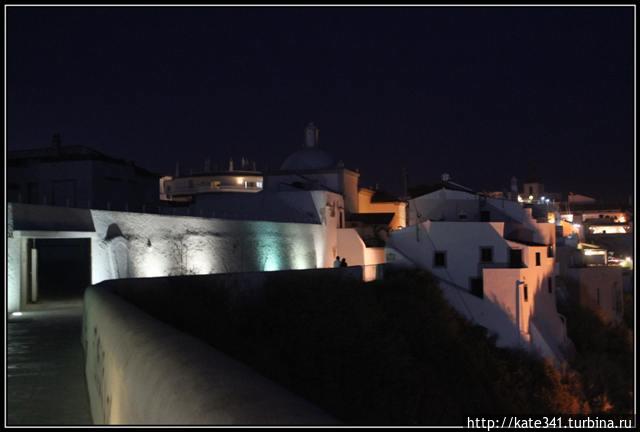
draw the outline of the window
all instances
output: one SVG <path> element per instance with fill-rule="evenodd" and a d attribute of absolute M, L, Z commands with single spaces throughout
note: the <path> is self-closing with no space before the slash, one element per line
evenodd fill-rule
<path fill-rule="evenodd" d="M 541 256 L 540 252 L 536 252 L 536 266 L 540 266 L 541 264 Z"/>
<path fill-rule="evenodd" d="M 509 255 L 510 267 L 513 268 L 520 268 L 524 267 L 522 260 L 522 250 L 520 249 L 510 249 L 509 251 Z"/>
<path fill-rule="evenodd" d="M 528 302 L 528 285 L 526 284 L 525 283 L 523 287 L 523 291 L 524 301 L 527 302 Z"/>
<path fill-rule="evenodd" d="M 463 220 L 467 219 L 467 215 L 464 213 L 460 213 L 459 215 L 459 219 Z"/>
<path fill-rule="evenodd" d="M 480 278 L 471 278 L 470 281 L 471 294 L 477 297 L 482 298 L 483 298 L 483 280 L 480 276 Z"/>
<path fill-rule="evenodd" d="M 553 246 L 551 245 L 549 245 L 547 249 L 547 257 L 549 258 L 553 258 L 554 256 Z"/>
<path fill-rule="evenodd" d="M 446 267 L 446 252 L 442 251 L 436 251 L 434 254 L 434 267 Z"/>
<path fill-rule="evenodd" d="M 551 295 L 553 292 L 553 279 L 554 278 L 550 277 L 548 279 L 548 291 Z"/>
<path fill-rule="evenodd" d="M 493 248 L 491 247 L 481 247 L 480 250 L 480 262 L 483 263 L 489 263 L 493 262 Z"/>

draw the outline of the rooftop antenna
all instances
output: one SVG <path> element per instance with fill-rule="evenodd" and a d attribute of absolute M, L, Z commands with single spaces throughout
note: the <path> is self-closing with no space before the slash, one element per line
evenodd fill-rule
<path fill-rule="evenodd" d="M 231 171 L 234 171 L 234 163 L 232 158 L 230 158 L 229 161 L 229 169 L 227 170 Z"/>
<path fill-rule="evenodd" d="M 210 158 L 206 158 L 204 164 L 204 168 L 205 172 L 210 172 L 211 163 Z"/>

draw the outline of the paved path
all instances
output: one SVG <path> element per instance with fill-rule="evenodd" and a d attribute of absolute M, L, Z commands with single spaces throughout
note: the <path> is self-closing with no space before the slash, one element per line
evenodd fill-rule
<path fill-rule="evenodd" d="M 81 343 L 82 306 L 67 304 L 55 309 L 24 312 L 22 317 L 11 317 L 8 322 L 7 335 L 7 425 L 83 425 L 92 424 L 84 373 L 84 355 Z"/>

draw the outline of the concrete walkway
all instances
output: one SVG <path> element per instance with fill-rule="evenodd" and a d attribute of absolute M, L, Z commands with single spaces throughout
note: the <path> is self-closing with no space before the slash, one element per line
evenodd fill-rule
<path fill-rule="evenodd" d="M 82 305 L 77 304 L 61 304 L 53 308 L 25 312 L 19 317 L 13 316 L 9 318 L 7 329 L 7 425 L 87 425 L 92 423 L 84 373 L 84 355 L 81 343 Z"/>

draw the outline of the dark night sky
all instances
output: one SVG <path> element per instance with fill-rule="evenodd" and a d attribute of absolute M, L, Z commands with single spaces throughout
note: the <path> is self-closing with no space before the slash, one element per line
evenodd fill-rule
<path fill-rule="evenodd" d="M 544 180 L 546 190 L 592 194 L 599 197 L 626 199 L 634 187 L 634 9 L 630 7 L 532 8 L 173 8 L 74 8 L 7 8 L 7 149 L 49 146 L 53 132 L 61 132 L 64 145 L 83 144 L 162 173 L 172 173 L 177 159 L 183 169 L 201 169 L 206 157 L 222 162 L 231 157 L 257 159 L 259 166 L 277 167 L 287 155 L 302 146 L 304 125 L 313 120 L 320 128 L 320 145 L 352 168 L 359 168 L 364 186 L 377 182 L 389 191 L 400 192 L 402 166 L 407 166 L 411 184 L 436 181 L 447 171 L 453 180 L 480 190 L 507 188 L 512 174 L 522 181 L 533 167 Z"/>

